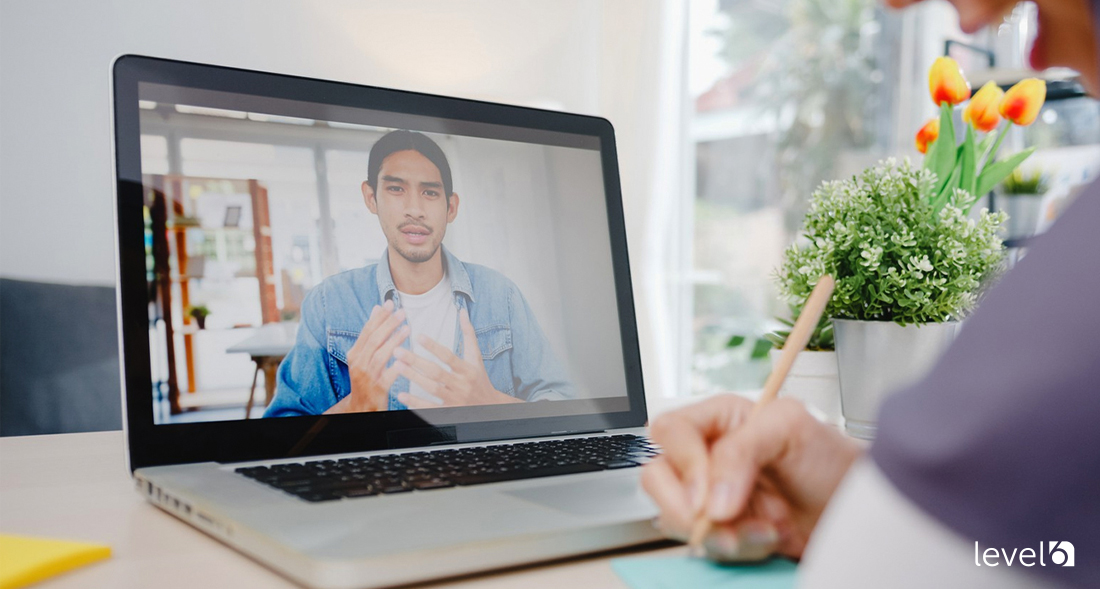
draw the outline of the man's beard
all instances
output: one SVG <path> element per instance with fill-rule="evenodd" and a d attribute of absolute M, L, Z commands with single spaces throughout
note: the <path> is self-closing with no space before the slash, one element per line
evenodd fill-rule
<path fill-rule="evenodd" d="M 431 246 L 430 251 L 424 252 L 417 250 L 407 250 L 402 247 L 403 245 L 399 236 L 395 236 L 395 239 L 391 240 L 391 244 L 396 251 L 409 262 L 420 264 L 429 260 L 436 254 L 442 241 L 432 244 L 424 244 Z M 397 230 L 400 235 L 408 227 L 416 227 L 426 231 L 429 236 L 434 233 L 430 227 L 425 224 L 408 220 L 398 225 Z"/>
<path fill-rule="evenodd" d="M 440 247 L 440 243 L 435 243 L 433 247 L 428 251 L 407 251 L 398 245 L 394 245 L 394 249 L 406 260 L 413 263 L 423 263 L 431 259 L 436 253 Z"/>

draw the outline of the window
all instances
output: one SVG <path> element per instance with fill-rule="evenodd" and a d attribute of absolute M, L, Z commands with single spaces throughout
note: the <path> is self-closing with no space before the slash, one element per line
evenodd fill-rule
<path fill-rule="evenodd" d="M 786 246 L 796 241 L 806 204 L 815 187 L 823 180 L 850 176 L 887 156 L 919 158 L 912 144 L 915 131 L 936 112 L 928 96 L 927 68 L 945 50 L 958 59 L 975 89 L 987 80 L 1018 80 L 1035 30 L 1036 8 L 1027 2 L 1020 5 L 999 25 L 968 36 L 960 31 L 956 11 L 947 3 L 924 3 L 900 12 L 885 9 L 877 0 L 702 0 L 691 3 L 686 34 L 688 114 L 684 132 L 691 156 L 692 214 L 683 233 L 693 250 L 684 307 L 690 307 L 690 360 L 677 367 L 682 395 L 760 389 L 771 365 L 758 342 L 762 335 L 780 326 L 774 317 L 789 315 L 771 279 Z M 1012 130 L 1003 149 L 1014 151 L 1033 145 L 1038 150 L 1023 167 L 1045 172 L 1052 182 L 1047 201 L 1062 199 L 1099 173 L 1100 111 L 1095 100 L 1067 93 L 1063 90 L 1051 93 L 1039 120 L 1029 128 Z M 1066 70 L 1047 74 L 1072 80 L 1076 73 Z M 1057 200 L 1043 210 L 1061 210 Z M 1038 227 L 1049 225 L 1052 213 Z"/>
<path fill-rule="evenodd" d="M 805 0 L 751 1 L 719 0 L 691 3 L 688 37 L 690 123 L 686 132 L 695 161 L 692 271 L 689 276 L 692 319 L 691 391 L 695 394 L 760 388 L 770 369 L 765 347 L 757 344 L 765 333 L 779 327 L 774 317 L 790 313 L 778 297 L 772 278 L 785 247 L 795 239 L 811 192 L 823 180 L 853 173 L 888 153 L 893 141 L 901 17 L 880 8 L 875 0 Z"/>

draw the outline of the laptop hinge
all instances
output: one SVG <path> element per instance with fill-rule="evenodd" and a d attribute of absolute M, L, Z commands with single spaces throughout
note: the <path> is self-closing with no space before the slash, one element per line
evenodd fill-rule
<path fill-rule="evenodd" d="M 440 426 L 438 427 L 431 427 L 404 429 L 387 432 L 387 444 L 389 448 L 402 448 L 454 443 L 458 442 L 457 428 L 453 426 Z"/>

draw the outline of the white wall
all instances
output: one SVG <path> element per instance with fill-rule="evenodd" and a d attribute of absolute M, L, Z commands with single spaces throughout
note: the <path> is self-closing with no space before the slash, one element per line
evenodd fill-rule
<path fill-rule="evenodd" d="M 116 54 L 134 53 L 437 93 L 558 108 L 606 116 L 616 125 L 647 386 L 651 393 L 669 384 L 658 379 L 669 354 L 658 354 L 655 342 L 665 340 L 657 261 L 669 257 L 659 215 L 650 210 L 678 187 L 670 173 L 682 156 L 672 129 L 678 122 L 678 20 L 684 6 L 675 0 L 450 0 L 360 1 L 215 0 L 163 1 L 3 0 L 0 4 L 0 276 L 55 282 L 110 285 L 114 284 L 113 204 L 109 109 L 109 66 Z"/>
<path fill-rule="evenodd" d="M 596 102 L 596 65 L 589 56 L 598 42 L 598 6 L 578 0 L 547 2 L 317 2 L 199 0 L 184 2 L 121 0 L 112 2 L 4 0 L 0 17 L 0 193 L 3 223 L 0 268 L 3 275 L 53 281 L 111 285 L 114 281 L 109 103 L 109 68 L 114 55 L 136 53 L 401 88 L 518 102 L 554 103 L 568 110 L 591 112 Z"/>

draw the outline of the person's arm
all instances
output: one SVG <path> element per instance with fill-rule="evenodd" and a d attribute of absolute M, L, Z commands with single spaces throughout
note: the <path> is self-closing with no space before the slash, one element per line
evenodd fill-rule
<path fill-rule="evenodd" d="M 977 563 L 974 542 L 955 532 L 914 504 L 894 487 L 871 460 L 862 459 L 853 466 L 831 499 L 799 564 L 798 585 L 800 589 L 834 589 L 840 587 L 866 587 L 900 589 L 967 589 L 989 587 L 1000 589 L 1029 589 L 1050 588 L 1048 581 L 1019 565 L 1019 552 L 1014 558 L 1014 566 L 1006 566 L 1003 558 L 998 558 L 996 568 Z"/>
<path fill-rule="evenodd" d="M 879 435 L 870 453 L 888 480 L 915 504 L 963 536 L 997 547 L 1036 546 L 1039 541 L 1071 541 L 1076 547 L 1076 567 L 1036 566 L 1031 571 L 1077 586 L 1100 587 L 1100 401 L 1100 224 L 1100 185 L 1095 184 L 1081 194 L 1048 232 L 1033 239 L 1022 259 L 987 296 L 938 365 L 921 382 L 885 401 L 879 417 Z"/>
<path fill-rule="evenodd" d="M 317 286 L 307 295 L 302 305 L 300 323 L 295 344 L 278 368 L 276 390 L 271 404 L 264 413 L 264 417 L 279 417 L 321 414 L 336 402 L 336 397 L 327 367 L 330 360 L 325 344 L 323 286 Z"/>
<path fill-rule="evenodd" d="M 512 361 L 513 374 L 516 382 L 515 397 L 528 401 L 563 400 L 576 398 L 577 394 L 576 389 L 551 347 L 537 320 L 524 297 L 517 287 L 512 285 L 509 294 L 510 318 L 513 336 Z"/>
<path fill-rule="evenodd" d="M 1082 566 L 1084 557 L 1093 563 L 1100 545 L 1100 504 L 1095 500 L 1100 481 L 1100 347 L 1093 344 L 1100 330 L 1100 253 L 1095 228 L 1100 222 L 1100 187 L 1085 193 L 1047 234 L 1039 238 L 1016 268 L 990 293 L 944 357 L 920 383 L 887 399 L 879 419 L 879 435 L 871 451 L 876 464 L 900 493 L 957 534 L 996 547 L 1022 547 L 1045 541 L 1067 541 L 1090 549 L 1076 551 L 1077 567 L 1051 566 L 1033 570 L 1082 587 L 1100 583 L 1100 567 Z M 767 406 L 748 423 L 727 396 L 657 419 L 652 433 L 666 454 L 646 467 L 643 480 L 662 511 L 662 521 L 669 536 L 684 537 L 696 512 L 703 509 L 718 523 L 715 535 L 729 529 L 727 541 L 712 540 L 729 549 L 741 524 L 763 521 L 758 538 L 774 538 L 779 553 L 798 557 L 819 516 L 859 451 L 835 431 L 831 432 L 782 399 Z"/>

